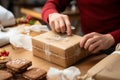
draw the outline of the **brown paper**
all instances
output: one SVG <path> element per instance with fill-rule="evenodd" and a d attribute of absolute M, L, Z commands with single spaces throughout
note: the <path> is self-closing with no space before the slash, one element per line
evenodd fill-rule
<path fill-rule="evenodd" d="M 120 80 L 120 54 L 112 54 L 108 56 L 98 63 L 93 67 L 89 70 L 88 71 L 86 75 L 87 78 L 82 79 L 85 80 L 86 80 L 91 77 L 92 78 L 96 80 Z"/>
<path fill-rule="evenodd" d="M 86 56 L 87 56 L 87 51 L 83 51 L 85 50 L 79 48 L 79 44 L 81 37 L 76 35 L 69 36 L 65 35 L 59 35 L 50 31 L 50 32 L 45 33 L 40 35 L 33 38 L 32 37 L 33 51 L 33 55 L 40 57 L 46 60 L 59 65 L 65 67 L 67 67 L 73 64 L 80 59 Z"/>

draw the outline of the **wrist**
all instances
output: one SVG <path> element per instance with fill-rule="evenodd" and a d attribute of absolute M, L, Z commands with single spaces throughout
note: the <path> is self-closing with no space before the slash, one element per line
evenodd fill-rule
<path fill-rule="evenodd" d="M 113 36 L 110 34 L 106 34 L 106 36 L 109 40 L 110 44 L 114 45 L 115 44 L 115 40 Z"/>

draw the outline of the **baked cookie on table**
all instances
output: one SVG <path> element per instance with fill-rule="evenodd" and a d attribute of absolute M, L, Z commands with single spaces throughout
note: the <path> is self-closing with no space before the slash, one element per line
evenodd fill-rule
<path fill-rule="evenodd" d="M 46 80 L 46 74 L 47 72 L 46 71 L 39 68 L 32 68 L 28 70 L 24 73 L 23 72 L 23 77 L 28 80 Z"/>
<path fill-rule="evenodd" d="M 2 70 L 0 70 L 0 80 L 12 80 L 13 75 L 9 72 Z"/>
<path fill-rule="evenodd" d="M 30 67 L 32 64 L 32 62 L 26 59 L 14 59 L 16 60 L 8 61 L 6 64 L 8 72 L 9 71 L 13 73 L 21 73 L 26 71 L 28 67 Z"/>

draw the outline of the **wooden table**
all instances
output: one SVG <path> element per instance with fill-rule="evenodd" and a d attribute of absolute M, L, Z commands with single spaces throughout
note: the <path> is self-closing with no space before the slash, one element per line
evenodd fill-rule
<path fill-rule="evenodd" d="M 50 67 L 54 67 L 60 69 L 64 69 L 64 68 L 59 66 L 46 61 L 40 58 L 33 56 L 31 51 L 28 51 L 20 48 L 16 48 L 12 47 L 9 43 L 9 45 L 7 45 L 1 48 L 6 48 L 10 53 L 10 55 L 12 59 L 23 58 L 27 59 L 32 61 L 32 67 L 38 67 L 42 69 L 45 69 L 47 71 Z M 108 55 L 102 54 L 96 54 L 94 55 L 89 56 L 82 60 L 81 60 L 72 66 L 75 66 L 79 68 L 81 71 L 83 76 L 87 71 L 89 69 L 102 59 Z"/>
<path fill-rule="evenodd" d="M 33 17 L 41 20 L 42 19 L 41 14 L 41 13 L 36 12 L 32 10 L 24 8 L 21 8 L 20 12 L 23 14 L 30 15 Z"/>

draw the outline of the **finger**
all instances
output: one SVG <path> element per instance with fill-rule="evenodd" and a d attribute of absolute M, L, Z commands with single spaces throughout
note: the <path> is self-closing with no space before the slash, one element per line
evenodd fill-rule
<path fill-rule="evenodd" d="M 48 19 L 50 27 L 52 30 L 53 31 L 55 32 L 55 22 L 52 17 L 52 14 L 49 14 Z"/>
<path fill-rule="evenodd" d="M 89 33 L 91 34 L 86 34 L 85 37 L 84 35 L 82 39 L 81 37 L 80 46 L 82 48 L 83 48 L 85 44 L 88 39 L 93 37 L 93 34 Z"/>
<path fill-rule="evenodd" d="M 57 21 L 55 21 L 55 31 L 57 32 L 61 32 L 59 22 Z"/>
<path fill-rule="evenodd" d="M 86 48 L 87 50 L 90 45 L 95 43 L 101 39 L 101 37 L 97 36 L 93 36 L 93 37 L 88 39 L 85 44 L 84 46 L 85 50 Z"/>
<path fill-rule="evenodd" d="M 60 28 L 62 33 L 65 33 L 66 27 L 65 26 L 64 19 L 60 19 L 59 22 Z"/>
<path fill-rule="evenodd" d="M 72 33 L 71 28 L 71 24 L 69 19 L 68 16 L 64 16 L 66 26 L 67 30 L 67 35 L 71 35 Z"/>
<path fill-rule="evenodd" d="M 84 48 L 87 49 L 88 49 L 90 45 L 95 43 L 97 40 L 96 38 L 89 38 L 84 45 Z"/>
<path fill-rule="evenodd" d="M 101 41 L 98 42 L 94 45 L 92 45 L 97 47 L 90 51 L 93 53 L 95 53 L 99 52 L 99 51 L 104 49 L 104 46 Z"/>
<path fill-rule="evenodd" d="M 95 48 L 92 52 L 92 53 L 96 53 L 100 51 L 101 49 L 102 51 L 102 46 L 99 46 Z"/>
<path fill-rule="evenodd" d="M 101 45 L 101 41 L 99 41 L 101 40 L 97 41 L 89 46 L 88 51 L 92 52 L 98 47 Z"/>
<path fill-rule="evenodd" d="M 55 32 L 55 25 L 53 21 L 49 23 L 52 30 L 53 31 Z"/>

